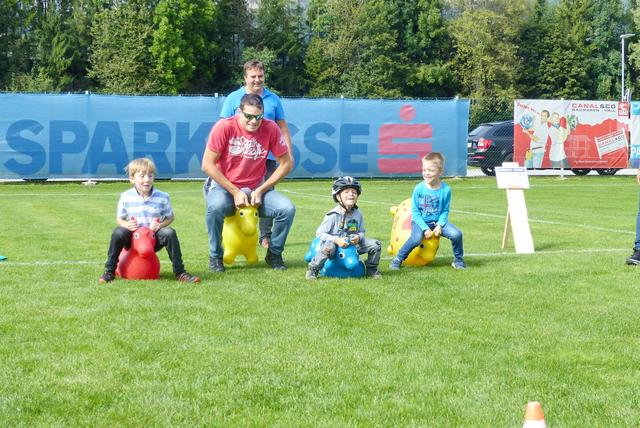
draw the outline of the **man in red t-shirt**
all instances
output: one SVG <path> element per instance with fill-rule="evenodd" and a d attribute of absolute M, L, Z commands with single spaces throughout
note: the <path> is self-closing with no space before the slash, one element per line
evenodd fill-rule
<path fill-rule="evenodd" d="M 222 260 L 223 252 L 221 241 L 224 218 L 233 214 L 236 208 L 248 205 L 257 206 L 260 217 L 269 217 L 275 219 L 271 241 L 265 260 L 273 269 L 282 270 L 286 269 L 282 256 L 285 243 L 295 215 L 295 207 L 289 199 L 275 190 L 270 190 L 292 170 L 293 162 L 276 123 L 263 117 L 264 108 L 262 98 L 255 94 L 247 94 L 242 97 L 237 113 L 231 118 L 219 120 L 213 127 L 209 135 L 202 162 L 202 170 L 210 177 L 205 185 L 205 194 L 207 206 L 206 220 L 209 238 L 210 255 L 209 268 L 211 272 L 223 272 L 224 268 Z M 278 161 L 278 166 L 269 178 L 265 180 L 267 154 L 271 151 Z"/>

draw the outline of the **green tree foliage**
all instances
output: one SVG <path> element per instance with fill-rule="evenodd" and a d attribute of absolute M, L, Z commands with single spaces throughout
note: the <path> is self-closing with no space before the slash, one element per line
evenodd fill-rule
<path fill-rule="evenodd" d="M 224 91 L 237 87 L 237 73 L 238 67 L 242 67 L 242 52 L 244 41 L 251 39 L 253 17 L 248 8 L 245 0 L 215 0 L 216 12 L 213 27 L 215 29 L 214 42 L 217 48 L 217 54 L 214 60 L 215 75 L 216 77 L 215 88 Z"/>
<path fill-rule="evenodd" d="M 560 0 L 550 20 L 551 29 L 547 41 L 549 48 L 549 53 L 541 62 L 539 72 L 539 80 L 540 98 L 563 98 L 586 99 L 595 95 L 592 77 L 595 71 L 592 58 L 596 51 L 596 46 L 590 41 L 594 30 L 591 20 L 594 16 L 595 6 L 593 0 Z"/>
<path fill-rule="evenodd" d="M 257 50 L 268 51 L 275 53 L 275 60 L 267 67 L 269 87 L 273 88 L 289 95 L 303 95 L 306 88 L 306 81 L 304 73 L 304 61 L 306 50 L 306 40 L 308 32 L 305 22 L 303 10 L 298 0 L 261 0 L 256 18 L 255 36 L 250 42 Z M 250 59 L 243 53 L 244 58 Z"/>
<path fill-rule="evenodd" d="M 213 59 L 215 51 L 215 43 L 211 41 L 211 24 L 214 20 L 214 6 L 210 0 L 161 0 L 155 8 L 154 19 L 154 30 L 152 34 L 153 41 L 150 48 L 155 65 L 154 73 L 158 80 L 159 88 L 163 93 L 175 94 L 188 91 L 190 82 L 198 69 L 200 78 L 210 78 L 213 74 Z"/>
<path fill-rule="evenodd" d="M 311 79 L 310 96 L 330 96 L 343 95 L 349 97 L 389 97 L 393 98 L 402 96 L 402 78 L 406 73 L 406 55 L 398 51 L 398 33 L 392 29 L 388 19 L 392 12 L 388 4 L 382 0 L 332 0 L 320 1 L 311 2 L 309 9 L 312 33 L 312 37 L 305 63 L 307 72 Z"/>
<path fill-rule="evenodd" d="M 457 78 L 460 83 L 462 95 L 503 103 L 511 103 L 517 92 L 516 88 L 521 69 L 517 47 L 521 27 L 528 14 L 528 10 L 522 2 L 505 4 L 497 11 L 497 5 L 492 3 L 493 8 L 480 8 L 475 5 L 463 11 L 452 23 L 452 32 L 456 52 L 453 58 L 453 65 Z"/>
<path fill-rule="evenodd" d="M 518 86 L 520 97 L 537 99 L 542 91 L 539 84 L 539 70 L 541 62 L 547 55 L 549 48 L 548 42 L 550 29 L 548 23 L 552 12 L 546 0 L 536 0 L 533 12 L 528 20 L 526 20 L 521 30 L 520 39 L 517 48 L 517 55 L 522 68 L 520 74 Z"/>
<path fill-rule="evenodd" d="M 453 96 L 456 92 L 455 79 L 450 60 L 453 53 L 452 42 L 447 24 L 443 15 L 444 5 L 442 0 L 390 0 L 394 27 L 399 35 L 399 49 L 406 53 L 408 64 L 407 74 L 405 80 L 404 94 L 416 97 Z"/>
<path fill-rule="evenodd" d="M 368 97 L 437 97 L 458 95 L 474 98 L 479 106 L 511 106 L 514 97 L 616 99 L 620 92 L 620 34 L 640 31 L 639 1 L 621 0 L 310 0 L 305 11 L 300 0 L 261 0 L 257 2 L 242 0 L 5 0 L 0 1 L 0 89 L 48 92 L 91 90 L 110 93 L 161 94 L 226 92 L 240 84 L 242 63 L 255 57 L 266 63 L 268 86 L 284 95 Z M 640 36 L 629 40 L 628 83 L 637 90 L 635 76 L 640 74 Z"/>
<path fill-rule="evenodd" d="M 14 73 L 20 69 L 20 62 L 17 57 L 24 56 L 25 50 L 21 45 L 21 36 L 26 14 L 24 9 L 19 6 L 19 0 L 6 0 L 0 3 L 0 87 L 6 86 L 12 73 Z"/>
<path fill-rule="evenodd" d="M 90 60 L 91 65 L 89 76 L 97 80 L 101 92 L 133 94 L 160 93 L 164 87 L 154 75 L 155 65 L 150 49 L 153 35 L 152 17 L 147 6 L 129 2 L 112 9 L 103 10 L 96 14 L 92 29 L 93 42 Z"/>

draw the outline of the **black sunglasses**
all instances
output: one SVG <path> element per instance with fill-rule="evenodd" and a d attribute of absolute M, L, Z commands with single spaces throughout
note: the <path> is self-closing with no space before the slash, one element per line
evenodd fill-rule
<path fill-rule="evenodd" d="M 241 111 L 241 112 L 248 121 L 250 121 L 254 119 L 259 122 L 260 121 L 263 119 L 264 115 L 265 114 L 258 114 L 256 115 L 247 113 L 243 111 Z"/>

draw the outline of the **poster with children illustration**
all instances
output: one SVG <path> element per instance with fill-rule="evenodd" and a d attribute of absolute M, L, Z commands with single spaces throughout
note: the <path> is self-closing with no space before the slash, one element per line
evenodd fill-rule
<path fill-rule="evenodd" d="M 548 100 L 514 100 L 514 161 L 528 168 L 570 168 L 575 169 L 626 168 L 628 161 L 628 108 L 625 103 L 614 101 Z"/>

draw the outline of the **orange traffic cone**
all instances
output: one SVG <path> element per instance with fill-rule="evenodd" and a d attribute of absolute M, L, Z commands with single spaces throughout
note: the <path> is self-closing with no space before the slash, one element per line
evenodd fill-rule
<path fill-rule="evenodd" d="M 528 402 L 525 413 L 524 420 L 523 428 L 546 428 L 546 422 L 545 424 L 544 414 L 540 403 L 535 401 L 531 401 L 533 402 Z"/>

